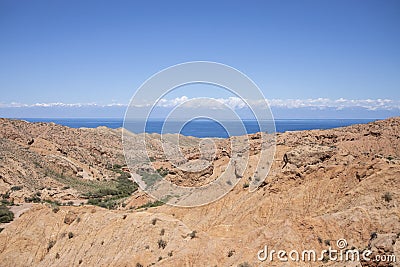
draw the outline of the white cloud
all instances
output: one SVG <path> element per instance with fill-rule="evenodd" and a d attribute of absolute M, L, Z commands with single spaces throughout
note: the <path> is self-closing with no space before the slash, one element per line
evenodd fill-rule
<path fill-rule="evenodd" d="M 120 106 L 124 107 L 128 106 L 125 104 L 115 103 L 103 105 L 102 104 L 90 103 L 66 103 L 58 102 L 42 103 L 26 104 L 14 102 L 12 102 L 8 104 L 2 103 L 0 103 L 0 108 L 22 108 L 43 107 L 49 108 L 54 107 L 67 107 L 65 108 L 72 107 L 105 107 Z"/>
<path fill-rule="evenodd" d="M 178 97 L 174 99 L 169 100 L 165 99 L 160 99 L 158 103 L 157 102 L 157 106 L 166 107 L 174 107 L 183 104 L 189 100 L 190 99 L 186 96 L 181 96 L 183 97 Z"/>
<path fill-rule="evenodd" d="M 341 98 L 333 100 L 326 98 L 319 98 L 315 99 L 284 99 L 286 100 L 278 99 L 274 99 L 268 100 L 271 107 L 292 108 L 302 108 L 306 107 L 315 108 L 334 108 L 339 109 L 359 107 L 371 110 L 382 109 L 390 110 L 395 109 L 400 109 L 400 101 L 396 100 L 384 99 L 347 99 Z"/>
<path fill-rule="evenodd" d="M 317 109 L 334 108 L 339 110 L 347 108 L 351 108 L 358 107 L 370 110 L 378 110 L 376 109 L 387 110 L 400 109 L 400 100 L 382 99 L 349 99 L 341 98 L 337 99 L 321 98 L 315 98 L 313 99 L 268 99 L 267 101 L 271 108 L 275 107 L 292 109 L 299 108 L 310 108 Z M 233 109 L 245 108 L 247 105 L 243 100 L 237 97 L 221 98 L 204 98 L 194 101 L 186 96 L 183 96 L 172 99 L 161 99 L 156 106 L 167 108 L 172 108 L 181 105 L 186 108 L 203 108 L 222 109 L 225 105 Z M 19 108 L 42 107 L 50 108 L 53 107 L 75 108 L 84 107 L 126 107 L 128 104 L 118 103 L 104 104 L 88 103 L 63 103 L 59 102 L 49 103 L 44 103 L 26 104 L 13 102 L 8 104 L 0 103 L 0 108 Z M 254 107 L 262 107 L 264 100 L 258 100 L 246 101 Z M 143 103 L 134 105 L 138 108 L 153 105 L 149 103 Z"/>

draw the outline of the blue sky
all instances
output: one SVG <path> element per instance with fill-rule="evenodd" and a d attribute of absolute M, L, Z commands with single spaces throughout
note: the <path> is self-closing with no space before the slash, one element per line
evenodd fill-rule
<path fill-rule="evenodd" d="M 65 103 L 128 103 L 134 92 L 148 77 L 162 69 L 178 63 L 197 60 L 217 61 L 237 68 L 255 81 L 268 99 L 313 99 L 317 98 L 340 99 L 385 99 L 400 100 L 400 2 L 395 0 L 357 1 L 352 0 L 318 1 L 128 1 L 71 0 L 67 1 L 8 1 L 0 0 L 0 73 L 1 105 L 14 102 L 27 104 L 60 102 Z"/>

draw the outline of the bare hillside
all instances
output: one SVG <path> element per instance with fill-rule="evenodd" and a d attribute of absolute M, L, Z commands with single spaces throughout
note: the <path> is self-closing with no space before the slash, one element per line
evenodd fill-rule
<path fill-rule="evenodd" d="M 257 191 L 249 193 L 250 172 L 258 157 L 257 150 L 261 145 L 256 133 L 251 139 L 252 151 L 248 168 L 237 186 L 222 199 L 202 207 L 184 208 L 162 205 L 147 196 L 131 182 L 131 176 L 125 168 L 121 140 L 121 131 L 102 127 L 94 129 L 73 129 L 53 124 L 35 123 L 0 119 L 0 189 L 5 205 L 20 204 L 11 208 L 17 211 L 23 209 L 12 222 L 2 226 L 4 230 L 0 234 L 0 266 L 243 266 L 282 266 L 282 261 L 260 262 L 257 258 L 258 251 L 266 245 L 272 250 L 313 249 L 320 251 L 330 246 L 334 247 L 339 239 L 346 239 L 348 249 L 370 249 L 374 255 L 394 254 L 400 262 L 400 117 L 372 123 L 328 130 L 301 131 L 278 134 L 276 155 L 271 170 Z M 189 175 L 176 169 L 158 154 L 151 155 L 155 167 L 169 170 L 164 176 L 173 182 L 187 186 L 196 186 L 214 179 L 229 158 L 228 140 L 217 140 L 217 157 L 207 171 Z M 316 261 L 310 262 L 283 263 L 289 266 L 397 266 L 397 263 Z M 183 138 L 183 148 L 190 161 L 198 159 L 198 138 Z M 158 135 L 154 135 L 151 141 L 157 146 Z"/>

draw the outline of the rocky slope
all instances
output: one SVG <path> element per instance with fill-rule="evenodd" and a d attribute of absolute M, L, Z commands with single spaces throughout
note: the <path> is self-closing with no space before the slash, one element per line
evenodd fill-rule
<path fill-rule="evenodd" d="M 0 233 L 0 266 L 240 266 L 351 266 L 398 266 L 391 262 L 334 262 L 330 261 L 302 262 L 259 262 L 257 252 L 266 245 L 272 250 L 313 249 L 320 251 L 330 246 L 335 247 L 337 240 L 345 238 L 349 249 L 371 249 L 374 255 L 395 255 L 400 262 L 400 211 L 399 207 L 400 187 L 400 117 L 372 123 L 328 130 L 301 131 L 278 134 L 275 159 L 269 174 L 256 192 L 249 192 L 248 187 L 252 163 L 256 162 L 260 139 L 251 138 L 252 151 L 248 168 L 237 186 L 222 199 L 204 206 L 192 208 L 179 208 L 166 205 L 136 209 L 152 200 L 139 190 L 124 198 L 111 210 L 86 204 L 82 206 L 56 206 L 45 203 L 33 204 Z M 85 194 L 95 189 L 113 187 L 119 176 L 128 177 L 122 167 L 124 162 L 120 139 L 121 131 L 104 128 L 90 129 L 73 129 L 51 124 L 33 124 L 2 119 L 0 123 L 0 189 L 5 201 L 21 203 L 36 193 L 40 201 L 50 199 L 56 201 L 86 201 Z M 229 151 L 225 150 L 228 140 L 216 140 L 217 156 L 207 174 L 199 173 L 189 179 L 158 155 L 152 155 L 155 166 L 168 168 L 167 179 L 189 186 L 212 180 L 229 156 Z M 189 160 L 198 159 L 195 146 L 200 141 L 194 138 L 186 138 L 183 143 Z M 158 137 L 154 136 L 154 147 Z"/>

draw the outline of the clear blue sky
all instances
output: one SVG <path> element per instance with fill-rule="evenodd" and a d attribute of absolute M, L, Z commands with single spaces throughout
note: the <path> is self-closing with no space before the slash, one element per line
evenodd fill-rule
<path fill-rule="evenodd" d="M 40 102 L 86 103 L 91 102 L 102 104 L 114 102 L 127 103 L 137 87 L 151 75 L 168 66 L 187 61 L 200 60 L 216 61 L 230 65 L 242 71 L 252 78 L 262 89 L 267 98 L 316 98 L 320 97 L 357 99 L 376 98 L 400 99 L 400 1 L 379 0 L 375 1 L 348 0 L 322 1 L 107 1 L 92 0 L 44 1 L 38 0 L 30 1 L 0 0 L 0 77 L 1 103 L 17 102 L 30 104 Z"/>

